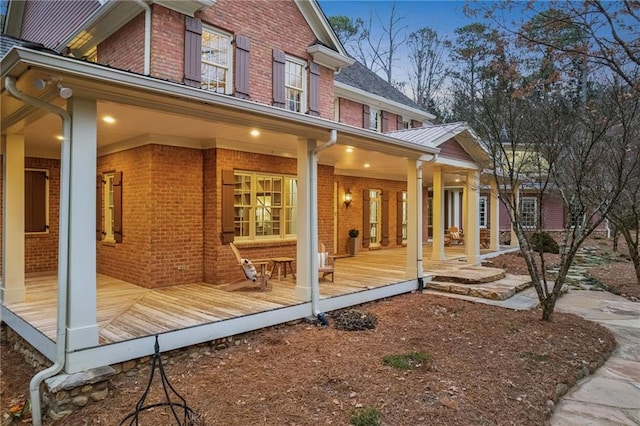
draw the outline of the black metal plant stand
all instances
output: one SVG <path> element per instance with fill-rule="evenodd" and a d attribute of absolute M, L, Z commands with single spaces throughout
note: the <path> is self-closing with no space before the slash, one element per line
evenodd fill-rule
<path fill-rule="evenodd" d="M 147 386 L 139 401 L 137 402 L 135 411 L 129 414 L 120 422 L 120 426 L 124 425 L 130 419 L 128 426 L 138 425 L 139 417 L 140 413 L 147 410 L 158 407 L 169 407 L 178 426 L 186 426 L 190 420 L 192 420 L 195 414 L 194 410 L 187 406 L 186 400 L 176 391 L 170 383 L 164 371 L 159 348 L 158 337 L 156 334 L 155 338 L 154 353 L 152 360 L 152 368 Z M 147 405 L 144 405 L 153 381 L 156 368 L 156 364 L 160 374 L 160 378 L 166 401 Z M 169 391 L 180 400 L 180 402 L 172 401 L 172 396 Z M 179 414 L 182 411 L 183 422 L 181 422 Z"/>

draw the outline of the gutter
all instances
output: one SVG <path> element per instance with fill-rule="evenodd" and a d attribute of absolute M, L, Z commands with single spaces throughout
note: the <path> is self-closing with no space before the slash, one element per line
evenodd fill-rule
<path fill-rule="evenodd" d="M 149 76 L 150 72 L 151 44 L 151 9 L 149 5 L 142 0 L 135 0 L 135 2 L 141 6 L 145 11 L 145 23 L 144 46 L 144 74 Z"/>
<path fill-rule="evenodd" d="M 57 374 L 64 369 L 66 358 L 65 354 L 66 346 L 67 304 L 68 282 L 68 250 L 69 242 L 68 231 L 69 227 L 70 173 L 70 155 L 71 115 L 65 110 L 20 92 L 16 86 L 16 78 L 8 75 L 5 79 L 5 86 L 8 92 L 14 97 L 29 105 L 46 110 L 60 116 L 63 122 L 63 139 L 61 143 L 60 184 L 59 231 L 59 248 L 58 275 L 56 349 L 57 354 L 56 361 L 52 366 L 36 374 L 30 381 L 30 399 L 32 410 L 32 417 L 33 425 L 38 426 L 42 425 L 40 394 L 40 385 L 44 380 Z"/>

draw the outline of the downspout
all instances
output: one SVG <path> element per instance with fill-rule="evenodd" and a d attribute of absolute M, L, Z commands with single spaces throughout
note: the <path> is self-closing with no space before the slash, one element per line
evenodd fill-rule
<path fill-rule="evenodd" d="M 424 275 L 423 256 L 422 235 L 420 235 L 419 238 L 419 243 L 417 249 L 417 270 L 418 292 L 422 293 L 424 289 Z M 422 207 L 422 168 L 423 164 L 433 163 L 437 161 L 439 153 L 434 153 L 429 160 L 419 162 L 417 169 L 417 187 L 419 190 L 420 204 Z M 422 234 L 422 211 L 417 214 L 418 228 Z"/>
<path fill-rule="evenodd" d="M 311 234 L 312 243 L 311 252 L 312 253 L 311 260 L 312 269 L 317 274 L 318 267 L 317 262 L 317 256 L 315 255 L 318 251 L 317 207 L 317 154 L 322 151 L 334 145 L 337 140 L 337 131 L 333 128 L 330 132 L 330 139 L 313 150 L 313 164 L 312 177 L 313 185 L 316 190 L 314 196 L 311 197 L 310 214 L 312 215 L 311 222 L 313 228 Z M 319 294 L 319 287 L 318 278 L 312 281 L 311 301 L 312 305 L 312 313 L 323 325 L 327 325 L 327 319 L 325 314 L 320 311 L 319 304 L 320 295 Z"/>
<path fill-rule="evenodd" d="M 151 39 L 151 9 L 149 5 L 142 0 L 135 0 L 145 11 L 145 23 L 144 46 L 144 75 L 150 75 L 150 68 L 151 46 L 150 47 Z"/>
<path fill-rule="evenodd" d="M 8 75 L 5 79 L 5 86 L 11 95 L 25 103 L 48 111 L 60 116 L 63 122 L 63 140 L 61 144 L 60 183 L 59 232 L 59 249 L 58 274 L 56 347 L 57 357 L 55 363 L 50 367 L 34 375 L 30 382 L 30 399 L 32 410 L 32 421 L 34 426 L 41 426 L 42 422 L 40 398 L 40 385 L 44 380 L 57 374 L 64 369 L 66 359 L 65 355 L 66 343 L 67 303 L 68 281 L 68 245 L 70 177 L 70 154 L 71 116 L 66 110 L 20 92 L 15 85 L 16 78 Z"/>

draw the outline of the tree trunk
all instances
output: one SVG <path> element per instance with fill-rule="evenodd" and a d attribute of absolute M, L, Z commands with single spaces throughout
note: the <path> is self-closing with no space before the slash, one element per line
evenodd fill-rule
<path fill-rule="evenodd" d="M 542 310 L 542 320 L 544 321 L 553 322 L 553 315 L 555 307 L 556 301 L 557 300 L 554 294 L 550 294 L 541 304 Z"/>

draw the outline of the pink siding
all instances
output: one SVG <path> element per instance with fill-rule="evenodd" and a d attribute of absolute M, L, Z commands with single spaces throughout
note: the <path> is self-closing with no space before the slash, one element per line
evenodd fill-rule
<path fill-rule="evenodd" d="M 542 204 L 542 214 L 543 216 L 542 221 L 543 229 L 551 231 L 564 229 L 565 215 L 564 205 L 562 200 L 559 195 L 548 195 L 543 198 Z"/>
<path fill-rule="evenodd" d="M 22 39 L 41 43 L 50 48 L 55 48 L 63 41 L 101 5 L 97 0 L 27 0 L 24 7 L 23 23 L 20 35 Z"/>
<path fill-rule="evenodd" d="M 500 206 L 499 219 L 500 227 L 500 231 L 510 231 L 511 229 L 511 224 L 509 216 L 507 209 L 503 203 L 501 201 Z"/>
<path fill-rule="evenodd" d="M 438 146 L 440 149 L 440 157 L 445 158 L 466 161 L 474 162 L 471 156 L 461 147 L 457 141 L 451 139 Z"/>

